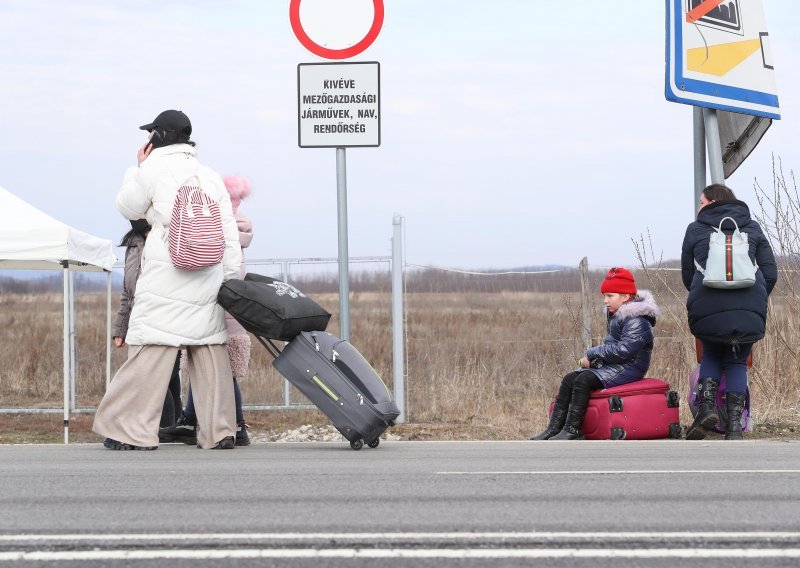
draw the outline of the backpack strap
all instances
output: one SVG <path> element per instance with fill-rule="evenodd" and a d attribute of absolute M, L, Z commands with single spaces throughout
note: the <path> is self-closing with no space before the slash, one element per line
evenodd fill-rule
<path fill-rule="evenodd" d="M 177 196 L 177 191 L 189 181 L 193 177 L 198 177 L 198 182 L 200 182 L 198 174 L 199 173 L 200 165 L 198 162 L 193 172 L 189 175 L 181 182 L 176 186 L 176 198 Z M 167 168 L 172 176 L 178 179 L 175 175 L 171 167 L 167 163 Z M 169 224 L 171 220 L 171 215 L 169 220 L 163 226 L 165 229 L 169 227 Z M 174 199 L 173 201 L 173 207 L 174 205 Z"/>
<path fill-rule="evenodd" d="M 698 271 L 702 274 L 705 275 L 705 269 L 701 267 L 701 266 L 695 258 L 694 260 L 694 264 L 697 270 Z"/>

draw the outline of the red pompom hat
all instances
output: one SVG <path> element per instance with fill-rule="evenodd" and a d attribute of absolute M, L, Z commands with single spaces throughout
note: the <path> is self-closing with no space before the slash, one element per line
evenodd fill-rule
<path fill-rule="evenodd" d="M 601 293 L 614 293 L 634 295 L 637 294 L 637 290 L 633 274 L 627 269 L 620 267 L 615 267 L 610 269 L 601 285 Z"/>

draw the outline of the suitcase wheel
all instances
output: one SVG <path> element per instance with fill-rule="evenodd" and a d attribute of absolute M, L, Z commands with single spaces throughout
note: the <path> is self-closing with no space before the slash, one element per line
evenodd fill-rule
<path fill-rule="evenodd" d="M 380 443 L 380 438 L 376 438 L 367 444 L 369 448 L 377 448 Z"/>
<path fill-rule="evenodd" d="M 610 430 L 610 440 L 622 440 L 626 439 L 626 432 L 623 428 L 619 427 L 612 427 Z"/>
<path fill-rule="evenodd" d="M 358 439 L 350 442 L 350 445 L 353 450 L 359 450 L 363 448 L 364 443 L 363 439 Z"/>
<path fill-rule="evenodd" d="M 667 401 L 667 407 L 672 408 L 679 407 L 680 403 L 678 393 L 675 391 L 669 391 L 666 393 Z"/>
<path fill-rule="evenodd" d="M 668 437 L 672 439 L 682 439 L 682 431 L 680 423 L 671 423 L 669 426 L 669 432 Z"/>

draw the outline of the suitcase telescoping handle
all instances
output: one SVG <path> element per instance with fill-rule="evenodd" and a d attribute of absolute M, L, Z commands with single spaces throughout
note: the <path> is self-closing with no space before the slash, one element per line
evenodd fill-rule
<path fill-rule="evenodd" d="M 272 356 L 276 358 L 280 355 L 281 349 L 274 343 L 272 339 L 261 336 L 257 334 L 253 334 L 257 339 Z M 311 332 L 311 336 L 314 342 L 316 351 L 320 351 L 320 347 L 317 341 L 315 333 Z M 336 357 L 338 354 L 334 352 L 333 359 L 334 363 L 336 361 Z"/>
<path fill-rule="evenodd" d="M 265 338 L 259 335 L 254 334 L 257 339 L 265 348 L 273 358 L 277 358 L 280 354 L 281 351 L 275 344 L 271 339 Z"/>

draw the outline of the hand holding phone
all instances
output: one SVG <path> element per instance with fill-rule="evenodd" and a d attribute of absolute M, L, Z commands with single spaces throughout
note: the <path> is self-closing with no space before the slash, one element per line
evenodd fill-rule
<path fill-rule="evenodd" d="M 143 146 L 138 149 L 137 156 L 137 161 L 139 165 L 149 156 L 153 149 L 152 142 L 154 136 L 157 131 L 153 131 L 153 132 Z"/>

